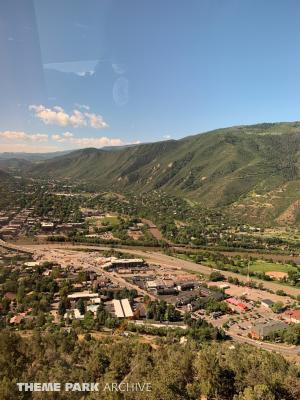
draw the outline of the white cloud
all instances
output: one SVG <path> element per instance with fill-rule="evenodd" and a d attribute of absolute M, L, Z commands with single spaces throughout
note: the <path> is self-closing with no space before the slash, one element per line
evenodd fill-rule
<path fill-rule="evenodd" d="M 64 142 L 66 139 L 60 135 L 58 134 L 53 134 L 51 137 L 52 140 L 55 141 L 60 142 Z"/>
<path fill-rule="evenodd" d="M 167 134 L 162 137 L 165 139 L 171 139 L 171 135 L 169 134 Z"/>
<path fill-rule="evenodd" d="M 71 138 L 71 143 L 79 147 L 97 147 L 112 146 L 116 146 L 123 145 L 124 143 L 121 139 L 115 138 L 101 137 L 91 138 L 82 137 L 84 138 Z"/>
<path fill-rule="evenodd" d="M 83 112 L 76 109 L 69 115 L 61 106 L 55 106 L 51 109 L 52 108 L 47 108 L 43 105 L 30 105 L 28 109 L 34 112 L 36 117 L 41 120 L 44 124 L 49 125 L 49 124 L 62 126 L 66 126 L 70 125 L 74 127 L 88 127 L 98 129 L 107 128 L 108 124 L 104 120 L 102 116 L 97 114 L 87 112 Z"/>
<path fill-rule="evenodd" d="M 61 133 L 54 133 L 50 135 L 39 133 L 28 133 L 21 131 L 13 131 L 8 130 L 4 131 L 0 131 L 0 140 L 1 150 L 10 149 L 6 151 L 18 151 L 39 152 L 43 152 L 66 149 L 73 149 L 89 147 L 93 147 L 100 148 L 106 146 L 121 146 L 126 144 L 130 144 L 130 142 L 124 142 L 119 138 L 110 138 L 105 136 L 95 137 L 75 137 L 73 133 L 68 131 Z M 131 142 L 131 144 L 137 144 L 141 142 L 137 141 L 135 142 Z M 47 142 L 40 146 L 41 142 Z"/>
<path fill-rule="evenodd" d="M 48 135 L 39 133 L 33 134 L 28 134 L 22 131 L 13 131 L 8 130 L 0 132 L 0 138 L 5 139 L 11 141 L 19 140 L 26 141 L 36 141 L 40 142 L 49 140 L 48 139 Z"/>
<path fill-rule="evenodd" d="M 117 146 L 125 144 L 121 139 L 117 138 L 99 137 L 74 137 L 73 133 L 69 132 L 66 132 L 61 134 L 53 134 L 51 137 L 52 140 L 59 143 L 65 142 L 67 146 L 72 146 L 84 148 L 85 147 L 94 147 L 113 146 Z"/>
<path fill-rule="evenodd" d="M 70 138 L 74 136 L 73 133 L 69 132 L 65 132 L 64 134 L 63 132 L 63 136 L 66 138 Z"/>
<path fill-rule="evenodd" d="M 102 116 L 94 114 L 95 113 L 85 113 L 85 115 L 88 119 L 89 121 L 90 127 L 97 129 L 105 128 L 108 127 L 108 124 L 104 121 Z"/>

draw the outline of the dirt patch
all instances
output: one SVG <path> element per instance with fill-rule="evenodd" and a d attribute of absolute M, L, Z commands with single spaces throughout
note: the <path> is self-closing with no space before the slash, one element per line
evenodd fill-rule
<path fill-rule="evenodd" d="M 270 272 L 265 272 L 265 276 L 266 275 L 274 279 L 283 279 L 287 277 L 288 275 L 288 273 L 287 272 L 273 271 L 268 271 Z"/>
<path fill-rule="evenodd" d="M 143 235 L 143 234 L 140 230 L 138 231 L 134 231 L 128 230 L 127 232 L 128 236 L 134 239 L 135 240 L 139 240 Z"/>
<path fill-rule="evenodd" d="M 288 224 L 295 222 L 297 215 L 300 210 L 300 200 L 297 200 L 289 206 L 286 210 L 277 217 L 276 221 L 279 223 L 290 223 Z"/>
<path fill-rule="evenodd" d="M 163 240 L 163 237 L 161 233 L 155 224 L 151 221 L 147 219 L 142 219 L 142 222 L 147 225 L 148 225 L 148 228 L 153 237 L 154 237 L 158 240 Z"/>

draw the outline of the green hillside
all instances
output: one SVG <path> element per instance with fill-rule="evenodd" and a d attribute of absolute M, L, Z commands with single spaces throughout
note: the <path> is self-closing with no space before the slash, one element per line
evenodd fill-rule
<path fill-rule="evenodd" d="M 117 191 L 130 190 L 141 192 L 157 189 L 198 202 L 207 207 L 224 207 L 232 213 L 249 221 L 269 222 L 273 223 L 276 218 L 278 224 L 298 223 L 300 215 L 298 201 L 300 194 L 299 166 L 300 162 L 300 122 L 293 123 L 278 123 L 243 126 L 221 129 L 207 133 L 188 137 L 177 141 L 173 140 L 155 143 L 137 145 L 114 151 L 91 149 L 79 150 L 60 157 L 41 162 L 30 169 L 30 174 L 37 176 L 59 177 L 83 181 L 100 189 Z"/>

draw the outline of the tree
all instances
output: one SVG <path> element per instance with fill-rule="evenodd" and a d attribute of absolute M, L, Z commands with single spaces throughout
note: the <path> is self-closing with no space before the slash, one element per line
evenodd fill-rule
<path fill-rule="evenodd" d="M 283 303 L 283 302 L 280 301 L 275 303 L 271 306 L 273 312 L 275 313 L 279 313 L 283 311 L 285 307 Z"/>
<path fill-rule="evenodd" d="M 82 316 L 83 315 L 85 314 L 85 304 L 83 300 L 84 299 L 80 299 L 78 300 L 76 305 L 78 309 Z"/>
<path fill-rule="evenodd" d="M 63 316 L 66 312 L 66 309 L 65 302 L 66 301 L 62 300 L 59 302 L 59 306 L 58 311 L 59 315 Z"/>
<path fill-rule="evenodd" d="M 233 371 L 225 366 L 220 364 L 221 361 L 216 347 L 209 348 L 207 347 L 199 354 L 195 362 L 196 372 L 196 378 L 199 383 L 200 391 L 201 393 L 209 398 L 213 398 L 222 400 L 231 399 L 234 393 L 234 375 Z"/>
<path fill-rule="evenodd" d="M 217 271 L 214 271 L 210 274 L 209 279 L 214 282 L 217 281 L 222 281 L 226 278 L 225 277 L 224 275 Z"/>
<path fill-rule="evenodd" d="M 275 400 L 275 396 L 274 395 L 266 385 L 257 385 L 252 388 L 247 387 L 244 391 L 244 392 L 234 396 L 233 400 Z"/>
<path fill-rule="evenodd" d="M 92 312 L 91 311 L 87 311 L 89 312 L 86 312 L 84 317 L 83 324 L 86 330 L 87 329 L 89 331 L 93 329 L 94 325 L 94 316 Z"/>

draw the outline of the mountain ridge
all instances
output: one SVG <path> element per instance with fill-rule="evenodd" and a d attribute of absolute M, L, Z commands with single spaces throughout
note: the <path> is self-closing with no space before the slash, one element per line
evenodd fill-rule
<path fill-rule="evenodd" d="M 81 182 L 102 190 L 145 192 L 152 190 L 161 190 L 199 203 L 206 207 L 222 207 L 237 215 L 242 214 L 251 220 L 259 218 L 269 222 L 279 217 L 281 213 L 300 197 L 300 176 L 299 172 L 300 160 L 300 122 L 290 123 L 268 123 L 219 129 L 205 133 L 189 136 L 179 140 L 172 140 L 136 145 L 113 151 L 92 148 L 79 150 L 31 165 L 26 171 L 27 175 L 67 179 Z M 298 212 L 295 207 L 297 214 L 293 220 L 298 221 Z"/>

